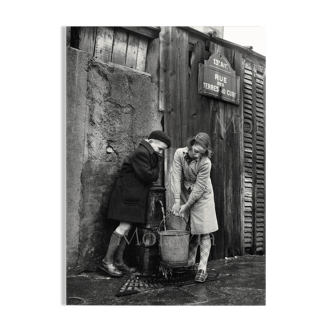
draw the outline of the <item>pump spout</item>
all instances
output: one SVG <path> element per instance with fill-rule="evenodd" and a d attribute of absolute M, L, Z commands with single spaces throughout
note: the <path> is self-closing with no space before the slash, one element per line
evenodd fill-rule
<path fill-rule="evenodd" d="M 164 207 L 162 200 L 157 200 L 157 202 L 159 202 L 161 206 L 163 218 L 165 220 L 166 217 Z"/>

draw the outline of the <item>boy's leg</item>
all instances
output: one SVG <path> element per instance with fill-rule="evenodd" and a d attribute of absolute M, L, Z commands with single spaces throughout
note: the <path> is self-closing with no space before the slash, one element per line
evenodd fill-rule
<path fill-rule="evenodd" d="M 129 267 L 124 263 L 123 258 L 124 251 L 127 244 L 127 242 L 125 236 L 127 236 L 132 227 L 132 224 L 128 222 L 121 222 L 117 230 L 119 232 L 123 235 L 121 238 L 120 243 L 115 252 L 114 259 L 115 266 L 121 271 L 123 272 L 127 272 L 132 273 L 136 272 L 136 269 L 132 267 Z"/>
<path fill-rule="evenodd" d="M 104 258 L 99 265 L 100 270 L 101 269 L 110 275 L 115 277 L 119 277 L 123 275 L 123 273 L 117 269 L 115 265 L 114 264 L 114 256 L 117 249 L 118 248 L 121 241 L 122 236 L 115 231 L 114 231 L 111 237 L 107 252 Z"/>

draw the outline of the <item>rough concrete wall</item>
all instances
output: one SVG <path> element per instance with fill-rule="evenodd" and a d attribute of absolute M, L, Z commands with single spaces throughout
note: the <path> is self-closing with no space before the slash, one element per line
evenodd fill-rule
<path fill-rule="evenodd" d="M 161 121 L 162 113 L 158 111 L 158 87 L 151 81 L 151 75 L 122 66 L 91 60 L 89 64 L 87 92 L 87 103 L 89 110 L 87 121 L 87 131 L 86 148 L 88 152 L 88 159 L 84 166 L 82 174 L 82 183 L 83 187 L 82 204 L 80 212 L 80 221 L 79 260 L 77 268 L 81 270 L 95 270 L 98 263 L 106 252 L 111 233 L 118 224 L 106 219 L 111 190 L 124 160 L 152 130 L 162 130 Z M 109 141 L 115 153 L 106 154 L 107 141 Z"/>
<path fill-rule="evenodd" d="M 77 263 L 78 257 L 80 214 L 79 216 L 80 203 L 82 192 L 81 174 L 83 168 L 84 158 L 85 125 L 87 114 L 86 96 L 87 86 L 87 71 L 89 55 L 76 49 L 68 48 L 67 53 L 66 97 L 67 98 L 66 121 L 66 187 L 66 208 L 67 222 L 66 226 L 67 256 L 67 268 L 70 269 L 75 267 Z"/>

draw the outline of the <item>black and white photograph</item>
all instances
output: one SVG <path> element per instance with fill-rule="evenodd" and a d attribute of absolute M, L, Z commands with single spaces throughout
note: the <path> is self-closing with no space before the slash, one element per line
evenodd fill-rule
<path fill-rule="evenodd" d="M 266 143 L 266 56 L 256 51 L 255 45 L 242 45 L 225 37 L 235 31 L 236 27 L 210 26 L 145 26 L 83 27 L 72 26 L 66 28 L 67 44 L 66 74 L 66 229 L 67 305 L 179 305 L 264 306 L 266 294 L 265 285 L 266 229 Z M 265 27 L 238 27 L 240 34 L 257 35 L 256 43 L 265 50 Z"/>

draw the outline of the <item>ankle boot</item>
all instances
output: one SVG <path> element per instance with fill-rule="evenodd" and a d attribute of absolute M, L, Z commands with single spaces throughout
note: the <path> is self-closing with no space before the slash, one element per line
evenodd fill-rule
<path fill-rule="evenodd" d="M 123 236 L 118 247 L 115 252 L 114 259 L 115 265 L 117 268 L 119 270 L 126 273 L 132 273 L 136 272 L 136 269 L 132 267 L 128 267 L 124 262 L 123 260 L 123 256 L 126 245 L 126 240 Z"/>

